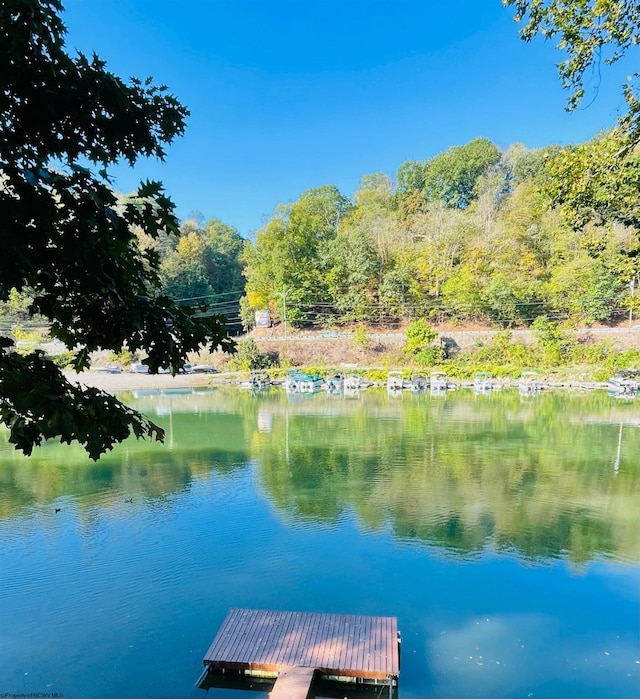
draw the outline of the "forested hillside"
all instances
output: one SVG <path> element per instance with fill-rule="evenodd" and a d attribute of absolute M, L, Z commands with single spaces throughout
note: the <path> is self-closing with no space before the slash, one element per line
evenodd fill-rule
<path fill-rule="evenodd" d="M 425 316 L 432 320 L 475 320 L 501 325 L 528 324 L 538 316 L 584 324 L 620 319 L 634 302 L 634 279 L 638 273 L 640 157 L 620 130 L 612 130 L 578 146 L 529 150 L 516 143 L 503 152 L 487 139 L 477 138 L 463 146 L 455 146 L 429 160 L 403 162 L 394 177 L 381 173 L 364 176 L 351 200 L 331 185 L 306 191 L 292 204 L 280 205 L 244 251 L 247 292 L 244 317 L 249 323 L 253 309 L 269 308 L 274 315 L 283 315 L 285 295 L 287 319 L 295 324 L 320 326 L 363 321 L 374 324 Z"/>
<path fill-rule="evenodd" d="M 283 319 L 299 327 L 326 327 L 358 322 L 377 325 L 424 317 L 432 323 L 443 321 L 481 322 L 501 326 L 528 325 L 540 316 L 579 325 L 621 320 L 640 310 L 640 152 L 620 129 L 614 129 L 578 146 L 531 149 L 516 143 L 503 152 L 486 138 L 477 138 L 462 146 L 454 146 L 428 160 L 404 161 L 394 175 L 379 173 L 362 176 L 359 188 L 350 198 L 330 184 L 306 191 L 293 203 L 281 204 L 248 242 L 232 226 L 194 214 L 173 234 L 153 239 L 138 231 L 139 246 L 157 252 L 164 291 L 175 298 L 201 308 L 202 314 L 225 313 L 232 331 L 252 327 L 256 310 L 269 309 L 274 320 Z M 15 295 L 0 309 L 5 322 L 19 323 L 28 318 L 29 295 Z"/>

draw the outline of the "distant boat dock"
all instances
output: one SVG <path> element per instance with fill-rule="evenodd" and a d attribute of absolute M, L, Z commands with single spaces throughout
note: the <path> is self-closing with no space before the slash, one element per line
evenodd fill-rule
<path fill-rule="evenodd" d="M 205 670 L 202 680 L 210 673 L 238 675 L 276 678 L 269 699 L 305 699 L 314 679 L 319 678 L 346 682 L 388 684 L 391 692 L 399 674 L 399 638 L 396 617 L 386 617 L 254 610 L 246 609 L 231 609 L 203 659 Z"/>

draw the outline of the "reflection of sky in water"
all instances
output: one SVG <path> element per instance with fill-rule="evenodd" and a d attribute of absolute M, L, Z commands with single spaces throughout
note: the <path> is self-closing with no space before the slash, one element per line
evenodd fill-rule
<path fill-rule="evenodd" d="M 515 428 L 518 459 L 501 471 L 490 458 L 507 447 L 499 412 L 490 412 L 472 424 L 491 426 L 487 435 L 464 428 L 452 442 L 446 424 L 459 424 L 469 407 L 448 396 L 447 415 L 434 424 L 428 420 L 428 404 L 407 400 L 391 415 L 385 398 L 371 398 L 370 413 L 382 413 L 364 438 L 355 431 L 359 418 L 333 399 L 330 416 L 321 417 L 323 404 L 303 403 L 301 416 L 277 401 L 201 404 L 200 412 L 172 414 L 174 450 L 136 444 L 96 465 L 65 460 L 66 450 L 49 446 L 42 461 L 0 463 L 3 515 L 0 521 L 0 689 L 35 692 L 58 691 L 72 698 L 191 696 L 204 653 L 230 606 L 398 616 L 402 637 L 400 697 L 437 699 L 521 697 L 636 699 L 639 665 L 637 532 L 632 520 L 618 519 L 636 499 L 638 457 L 624 451 L 639 444 L 638 432 L 624 437 L 619 475 L 609 474 L 610 447 L 618 447 L 619 426 L 596 432 L 593 443 L 573 446 L 563 482 L 544 459 L 545 450 L 565 439 L 564 430 L 519 434 L 524 423 L 505 422 L 504 430 Z M 574 560 L 558 545 L 572 544 L 589 553 L 585 560 Z M 496 547 L 495 528 L 511 537 L 509 546 Z M 424 457 L 427 446 L 446 454 L 445 462 Z M 457 459 L 466 443 L 475 458 Z M 591 450 L 594 466 L 581 466 Z M 601 458 L 594 450 L 601 441 L 606 449 Z M 267 414 L 271 431 L 262 431 Z"/>
<path fill-rule="evenodd" d="M 617 677 L 620 688 L 626 687 L 631 698 L 638 672 L 632 637 L 622 642 L 620 635 L 613 632 L 598 633 L 596 638 L 576 637 L 571 629 L 561 629 L 557 618 L 523 614 L 497 615 L 468 621 L 462 626 L 444 631 L 426 647 L 426 654 L 441 685 L 447 685 L 441 696 L 459 697 L 463 696 L 494 697 L 505 695 L 505 686 L 511 696 L 539 696 L 554 687 L 558 693 L 563 687 L 577 684 L 592 692 L 599 691 L 603 697 L 611 690 L 612 677 Z"/>

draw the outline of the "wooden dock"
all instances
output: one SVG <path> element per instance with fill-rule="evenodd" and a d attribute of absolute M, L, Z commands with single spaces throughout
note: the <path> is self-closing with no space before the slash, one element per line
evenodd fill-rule
<path fill-rule="evenodd" d="M 233 670 L 250 674 L 269 673 L 278 678 L 270 695 L 271 699 L 305 699 L 316 674 L 331 679 L 350 681 L 382 681 L 392 686 L 397 680 L 399 673 L 399 642 L 396 617 L 365 616 L 235 609 L 231 609 L 203 659 L 204 666 L 211 672 Z"/>

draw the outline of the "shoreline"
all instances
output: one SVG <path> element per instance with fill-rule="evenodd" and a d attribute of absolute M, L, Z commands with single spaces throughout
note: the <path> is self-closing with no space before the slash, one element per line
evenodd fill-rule
<path fill-rule="evenodd" d="M 88 371 L 79 374 L 72 372 L 63 372 L 65 377 L 71 382 L 89 388 L 95 388 L 109 392 L 163 389 L 198 388 L 206 388 L 218 385 L 240 385 L 243 372 L 230 372 L 211 374 L 179 374 L 175 376 L 168 374 L 139 374 L 123 372 L 118 374 Z M 606 390 L 607 382 L 600 382 L 575 380 L 557 381 L 546 381 L 541 377 L 540 382 L 544 389 L 579 390 Z M 473 388 L 473 380 L 458 380 L 450 377 L 450 382 L 461 388 Z M 518 380 L 495 381 L 500 388 L 518 388 Z M 375 386 L 384 387 L 384 382 L 373 382 Z M 281 381 L 276 381 L 273 385 L 278 385 Z"/>
<path fill-rule="evenodd" d="M 215 377 L 220 377 L 220 374 L 179 374 L 175 376 L 168 374 L 140 374 L 123 372 L 119 373 L 94 372 L 90 371 L 78 373 L 66 371 L 62 373 L 69 382 L 88 388 L 95 388 L 109 392 L 133 390 L 154 389 L 198 387 L 209 387 L 215 383 Z"/>

